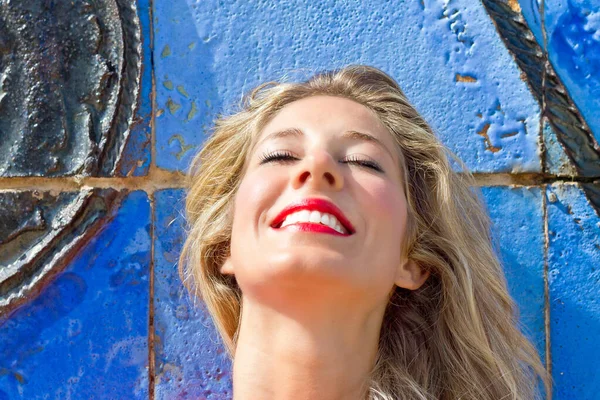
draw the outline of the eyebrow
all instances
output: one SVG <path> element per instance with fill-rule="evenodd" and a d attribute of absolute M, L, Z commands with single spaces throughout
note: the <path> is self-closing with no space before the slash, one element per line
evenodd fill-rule
<path fill-rule="evenodd" d="M 345 139 L 352 140 L 350 141 L 368 142 L 376 144 L 388 153 L 394 159 L 393 155 L 387 147 L 377 138 L 370 134 L 352 130 L 348 130 L 342 134 L 340 138 Z M 305 135 L 300 129 L 296 128 L 286 128 L 286 129 L 279 131 L 274 132 L 268 135 L 259 142 L 259 144 L 266 141 L 279 138 L 292 137 L 301 137 Z"/>

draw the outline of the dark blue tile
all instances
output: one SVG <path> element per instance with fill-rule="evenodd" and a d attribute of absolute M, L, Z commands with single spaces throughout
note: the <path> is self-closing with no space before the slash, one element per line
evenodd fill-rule
<path fill-rule="evenodd" d="M 155 399 L 194 399 L 223 400 L 231 398 L 231 365 L 225 350 L 204 305 L 200 300 L 190 298 L 179 277 L 177 270 L 178 258 L 184 238 L 183 197 L 183 190 L 165 190 L 155 193 L 155 205 L 156 215 L 155 230 L 156 234 L 154 268 L 155 273 L 154 298 L 155 313 L 154 317 L 156 341 L 155 348 L 156 371 L 155 386 Z"/>
<path fill-rule="evenodd" d="M 510 294 L 515 299 L 520 311 L 520 320 L 523 325 L 523 330 L 536 346 L 543 360 L 545 355 L 544 290 L 544 229 L 542 199 L 542 194 L 540 189 L 536 187 L 484 187 L 482 190 L 493 225 L 493 232 L 497 241 L 500 259 L 503 265 L 507 280 Z"/>
<path fill-rule="evenodd" d="M 365 63 L 381 68 L 397 79 L 409 98 L 432 125 L 440 137 L 473 170 L 479 172 L 540 172 L 539 125 L 539 107 L 481 3 L 467 0 L 412 2 L 336 2 L 329 0 L 256 3 L 239 0 L 225 3 L 217 1 L 158 0 L 154 2 L 155 50 L 154 54 L 157 92 L 156 147 L 157 166 L 171 170 L 185 170 L 204 139 L 216 115 L 238 103 L 242 94 L 260 82 L 286 75 L 292 78 L 304 77 L 317 70 L 335 68 L 351 63 Z"/>
<path fill-rule="evenodd" d="M 549 268 L 551 350 L 553 369 L 553 377 L 556 383 L 554 400 L 577 399 L 599 399 L 600 383 L 597 364 L 600 357 L 600 347 L 597 342 L 600 335 L 600 219 L 589 203 L 580 187 L 573 184 L 554 184 L 548 190 Z"/>
<path fill-rule="evenodd" d="M 126 197 L 114 219 L 103 228 L 81 251 L 68 267 L 43 289 L 39 296 L 18 309 L 8 317 L 0 320 L 0 398 L 19 398 L 32 399 L 53 398 L 66 399 L 117 398 L 146 399 L 148 395 L 148 274 L 150 259 L 150 208 L 147 196 L 142 192 L 133 192 Z"/>
<path fill-rule="evenodd" d="M 545 0 L 545 24 L 548 46 L 548 56 L 555 70 L 569 92 L 581 114 L 595 135 L 596 141 L 600 141 L 600 87 L 600 3 L 596 0 Z"/>
<path fill-rule="evenodd" d="M 137 11 L 140 22 L 141 30 L 142 52 L 142 71 L 139 92 L 138 105 L 130 130 L 130 135 L 128 141 L 124 147 L 117 173 L 120 176 L 140 176 L 147 175 L 151 160 L 151 130 L 150 126 L 152 110 L 152 75 L 151 48 L 150 44 L 151 34 L 150 7 L 150 0 L 137 0 Z"/>

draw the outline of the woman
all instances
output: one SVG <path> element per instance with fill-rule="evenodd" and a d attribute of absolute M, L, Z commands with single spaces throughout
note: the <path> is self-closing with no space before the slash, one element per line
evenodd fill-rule
<path fill-rule="evenodd" d="M 549 392 L 549 379 L 534 348 L 517 328 L 516 306 L 508 294 L 502 270 L 492 249 L 487 216 L 472 189 L 471 175 L 453 173 L 448 160 L 449 155 L 391 77 L 370 66 L 351 66 L 337 71 L 318 74 L 304 83 L 268 83 L 253 90 L 238 113 L 218 119 L 213 133 L 191 166 L 187 204 L 190 231 L 181 258 L 181 274 L 191 290 L 203 298 L 233 360 L 234 399 L 533 399 L 540 395 L 535 391 L 540 377 Z"/>

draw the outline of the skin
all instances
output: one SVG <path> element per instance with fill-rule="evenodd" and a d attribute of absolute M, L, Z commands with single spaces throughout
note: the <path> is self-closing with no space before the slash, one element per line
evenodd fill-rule
<path fill-rule="evenodd" d="M 364 399 L 368 388 L 368 376 L 375 362 L 384 311 L 395 286 L 415 290 L 424 283 L 429 275 L 400 253 L 406 227 L 407 211 L 397 147 L 389 133 L 371 110 L 351 100 L 327 96 L 315 96 L 287 104 L 260 132 L 235 199 L 230 256 L 220 270 L 225 274 L 234 274 L 243 293 L 242 316 L 233 369 L 234 398 L 238 400 L 255 399 Z M 339 207 L 356 229 L 349 237 L 302 231 L 291 226 L 285 229 L 274 229 L 269 224 L 289 203 L 310 197 L 327 199 Z M 286 152 L 286 159 L 263 162 L 263 158 L 274 152 Z M 369 135 L 375 140 L 348 137 L 349 130 Z M 376 163 L 382 172 L 358 162 Z M 293 129 L 295 133 L 275 134 Z"/>

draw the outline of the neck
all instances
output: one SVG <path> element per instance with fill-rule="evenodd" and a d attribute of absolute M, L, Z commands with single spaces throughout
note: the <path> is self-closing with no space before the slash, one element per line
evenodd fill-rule
<path fill-rule="evenodd" d="M 385 308 L 380 306 L 375 310 L 360 310 L 359 303 L 308 300 L 305 294 L 302 301 L 295 304 L 277 304 L 276 308 L 244 297 L 242 317 L 237 342 L 233 371 L 234 400 L 263 399 L 283 399 L 364 400 L 368 392 L 370 374 L 376 358 L 381 325 Z"/>

